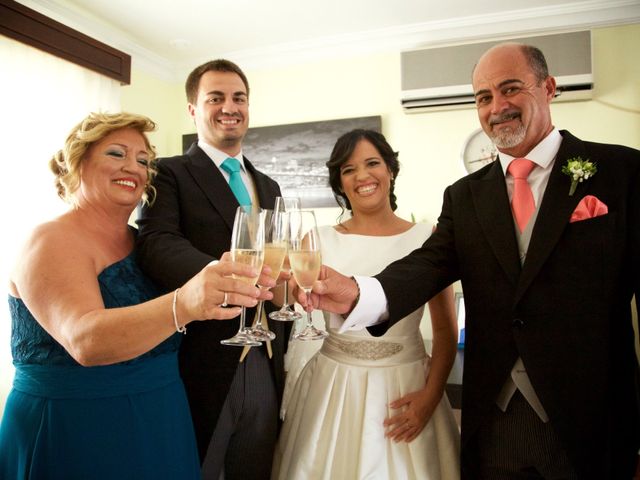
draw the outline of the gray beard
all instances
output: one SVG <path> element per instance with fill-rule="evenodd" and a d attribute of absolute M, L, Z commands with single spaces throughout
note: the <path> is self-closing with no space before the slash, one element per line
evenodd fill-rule
<path fill-rule="evenodd" d="M 526 129 L 524 125 L 520 124 L 516 129 L 509 131 L 505 129 L 502 130 L 497 133 L 493 132 L 490 136 L 494 144 L 499 148 L 511 148 L 516 146 L 523 142 L 525 138 L 526 134 Z"/>

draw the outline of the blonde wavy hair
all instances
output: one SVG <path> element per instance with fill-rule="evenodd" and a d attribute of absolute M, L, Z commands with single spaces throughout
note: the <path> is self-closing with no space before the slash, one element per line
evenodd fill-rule
<path fill-rule="evenodd" d="M 75 205 L 76 201 L 74 195 L 80 185 L 81 166 L 88 150 L 94 143 L 98 142 L 114 131 L 131 128 L 137 130 L 144 139 L 149 157 L 148 173 L 143 198 L 144 203 L 153 203 L 156 192 L 151 182 L 156 173 L 155 164 L 156 152 L 145 133 L 156 130 L 156 124 L 146 116 L 123 112 L 119 113 L 94 113 L 90 114 L 74 127 L 69 134 L 62 149 L 55 154 L 49 162 L 49 166 L 54 175 L 58 196 L 68 203 Z"/>

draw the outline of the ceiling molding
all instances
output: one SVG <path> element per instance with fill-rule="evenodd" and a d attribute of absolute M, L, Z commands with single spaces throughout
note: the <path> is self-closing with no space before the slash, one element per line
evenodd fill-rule
<path fill-rule="evenodd" d="M 446 20 L 412 24 L 403 26 L 320 38 L 308 41 L 279 44 L 255 49 L 221 52 L 212 52 L 211 56 L 201 59 L 202 63 L 217 57 L 228 58 L 238 63 L 246 70 L 288 66 L 326 59 L 344 58 L 353 56 L 394 52 L 413 49 L 484 41 L 635 23 L 640 23 L 640 2 L 636 0 L 591 0 L 583 2 L 508 11 L 499 13 L 455 18 Z M 171 82 L 182 82 L 195 65 L 192 61 L 187 65 L 172 62 L 160 55 L 143 47 L 126 32 L 115 28 L 86 11 L 82 11 L 78 7 L 51 0 L 21 0 L 22 3 L 78 30 L 130 54 L 132 58 L 132 66 L 160 79 Z"/>
<path fill-rule="evenodd" d="M 259 49 L 230 52 L 221 55 L 235 60 L 246 68 L 270 67 L 276 65 L 298 64 L 325 58 L 341 58 L 361 54 L 370 54 L 477 42 L 568 31 L 640 22 L 640 2 L 633 0 L 612 1 L 608 0 L 591 0 L 593 1 L 517 10 L 498 13 L 407 25 L 398 27 L 323 38 L 305 42 L 275 45 Z"/>

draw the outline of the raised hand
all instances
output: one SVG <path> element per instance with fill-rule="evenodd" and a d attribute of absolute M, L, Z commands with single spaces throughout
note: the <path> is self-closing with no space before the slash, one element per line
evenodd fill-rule
<path fill-rule="evenodd" d="M 183 286 L 180 290 L 177 304 L 180 308 L 181 318 L 188 319 L 215 319 L 222 320 L 236 317 L 240 312 L 240 306 L 254 307 L 260 298 L 270 299 L 272 295 L 268 292 L 261 292 L 258 288 L 232 276 L 253 278 L 257 275 L 253 268 L 247 265 L 230 261 L 229 255 L 225 252 L 220 262 L 209 264 Z M 261 276 L 269 276 L 264 271 Z M 229 305 L 234 305 L 234 307 L 226 307 L 225 303 Z"/>

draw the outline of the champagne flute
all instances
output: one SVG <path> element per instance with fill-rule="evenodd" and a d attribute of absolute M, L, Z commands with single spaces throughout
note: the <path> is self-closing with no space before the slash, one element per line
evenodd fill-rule
<path fill-rule="evenodd" d="M 287 251 L 287 241 L 289 236 L 288 227 L 288 214 L 280 210 L 262 210 L 265 214 L 265 235 L 264 258 L 264 264 L 269 266 L 271 269 L 270 277 L 276 280 L 280 273 Z M 254 326 L 251 330 L 251 335 L 258 340 L 265 341 L 275 339 L 275 334 L 267 329 L 264 328 L 262 320 L 262 314 L 264 306 L 264 301 L 260 301 L 257 310 L 257 320 Z"/>
<path fill-rule="evenodd" d="M 264 214 L 261 209 L 241 206 L 237 209 L 232 233 L 231 246 L 231 257 L 234 262 L 242 263 L 252 266 L 259 274 L 252 278 L 237 276 L 233 277 L 255 286 L 262 268 L 264 257 Z M 252 337 L 250 329 L 245 326 L 246 316 L 246 309 L 243 305 L 241 310 L 239 330 L 232 338 L 221 340 L 223 345 L 246 346 L 260 346 L 261 342 Z"/>
<path fill-rule="evenodd" d="M 315 216 L 312 211 L 299 211 L 290 212 L 290 244 L 289 257 L 293 274 L 298 286 L 303 289 L 307 296 L 308 305 L 310 305 L 311 290 L 314 282 L 318 279 L 322 263 L 319 237 L 317 229 Z M 312 321 L 311 311 L 307 311 L 307 324 L 303 330 L 294 334 L 293 338 L 299 340 L 317 340 L 322 339 L 328 335 L 326 331 L 315 328 Z"/>
<path fill-rule="evenodd" d="M 294 321 L 303 318 L 301 314 L 293 309 L 288 300 L 288 281 L 284 280 L 284 297 L 283 304 L 280 310 L 270 313 L 269 318 L 274 320 L 283 321 Z M 300 210 L 300 199 L 297 197 L 276 197 L 274 208 L 274 211 L 281 211 L 288 212 Z M 281 270 L 286 271 L 290 271 L 290 267 L 288 257 L 285 257 L 285 261 Z"/>

